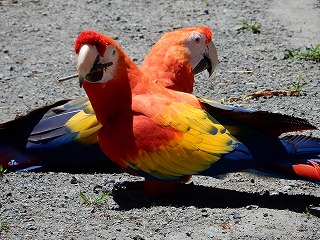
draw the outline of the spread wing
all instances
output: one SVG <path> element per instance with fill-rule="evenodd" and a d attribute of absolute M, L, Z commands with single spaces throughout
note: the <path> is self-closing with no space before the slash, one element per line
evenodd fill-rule
<path fill-rule="evenodd" d="M 196 174 L 208 168 L 214 163 L 220 159 L 222 154 L 225 154 L 233 150 L 237 144 L 236 140 L 232 137 L 226 128 L 213 118 L 204 110 L 181 102 L 169 101 L 166 99 L 160 99 L 156 97 L 149 97 L 145 100 L 143 96 L 139 96 L 134 99 L 134 109 L 136 113 L 133 119 L 133 128 L 136 146 L 138 150 L 137 155 L 126 160 L 126 166 L 131 170 L 135 171 L 140 174 L 145 173 L 150 176 L 162 179 L 173 179 L 188 175 Z"/>

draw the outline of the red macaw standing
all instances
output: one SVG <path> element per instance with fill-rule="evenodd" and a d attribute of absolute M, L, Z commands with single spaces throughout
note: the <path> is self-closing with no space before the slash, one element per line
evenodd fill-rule
<path fill-rule="evenodd" d="M 97 133 L 101 126 L 98 122 L 87 96 L 73 101 L 63 100 L 48 106 L 37 109 L 24 116 L 9 122 L 0 125 L 0 164 L 5 168 L 13 170 L 21 169 L 26 170 L 31 170 L 44 166 L 63 167 L 67 166 L 72 167 L 99 161 L 104 161 L 107 159 L 105 155 L 101 150 L 97 142 Z M 211 40 L 212 33 L 210 29 L 205 27 L 192 27 L 173 31 L 166 34 L 155 44 L 145 59 L 141 66 L 144 73 L 160 85 L 180 91 L 185 91 L 190 93 L 193 91 L 194 73 L 198 73 L 207 69 L 211 76 L 218 63 L 216 48 Z M 176 54 L 179 50 L 179 45 L 188 44 L 184 41 L 189 34 L 203 33 L 208 35 L 208 42 L 203 45 L 201 49 L 194 49 L 196 58 L 191 56 L 192 63 Z"/>
<path fill-rule="evenodd" d="M 128 172 L 145 177 L 145 188 L 147 195 L 154 197 L 174 189 L 175 182 L 183 182 L 191 175 L 198 174 L 210 176 L 214 176 L 230 172 L 244 170 L 259 172 L 280 177 L 302 179 L 320 182 L 320 139 L 300 135 L 283 138 L 278 137 L 280 133 L 300 129 L 315 129 L 315 127 L 300 119 L 287 116 L 263 112 L 257 112 L 220 105 L 216 103 L 200 99 L 193 95 L 172 90 L 160 86 L 142 72 L 114 41 L 109 37 L 93 31 L 85 31 L 79 35 L 75 43 L 75 51 L 78 56 L 78 62 L 77 69 L 79 77 L 94 109 L 98 120 L 102 125 L 98 132 L 98 141 L 104 153 Z M 191 53 L 198 49 L 205 50 L 205 46 L 211 41 L 210 36 L 204 32 L 194 32 L 186 36 L 186 44 L 180 47 L 176 53 L 179 59 L 184 59 L 193 66 L 198 64 L 191 61 Z M 184 78 L 188 73 L 190 65 L 184 65 L 183 61 L 177 65 Z M 197 50 L 199 60 L 204 55 Z M 264 122 L 256 121 L 260 117 Z M 112 66 L 102 68 L 107 64 Z"/>

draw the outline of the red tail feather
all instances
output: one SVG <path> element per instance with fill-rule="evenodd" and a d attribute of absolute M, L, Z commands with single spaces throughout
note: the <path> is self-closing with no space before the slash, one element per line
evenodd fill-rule
<path fill-rule="evenodd" d="M 310 164 L 297 164 L 293 165 L 293 170 L 292 168 L 293 173 L 302 178 L 303 179 L 305 179 L 313 181 L 320 182 L 320 163 L 316 161 L 309 160 L 308 163 Z"/>

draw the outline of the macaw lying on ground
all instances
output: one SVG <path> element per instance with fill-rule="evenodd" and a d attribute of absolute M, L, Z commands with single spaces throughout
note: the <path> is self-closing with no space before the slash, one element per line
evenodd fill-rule
<path fill-rule="evenodd" d="M 78 62 L 77 69 L 79 77 L 95 111 L 97 119 L 102 125 L 98 132 L 98 141 L 104 153 L 128 172 L 145 177 L 145 191 L 148 196 L 154 197 L 173 190 L 176 182 L 183 182 L 192 175 L 197 174 L 209 176 L 214 176 L 236 171 L 252 171 L 285 178 L 302 179 L 320 183 L 320 139 L 298 135 L 279 138 L 280 133 L 296 130 L 317 129 L 305 120 L 283 115 L 226 106 L 185 93 L 175 91 L 162 87 L 144 74 L 111 38 L 93 31 L 85 31 L 79 35 L 75 43 L 75 51 L 78 56 Z M 190 62 L 193 67 L 197 62 L 189 61 L 191 52 L 198 48 L 198 59 L 200 59 L 207 43 L 211 42 L 211 35 L 193 31 L 186 39 L 186 44 L 180 46 L 179 51 L 182 60 Z M 180 72 L 193 73 L 183 61 L 176 65 Z M 92 71 L 107 63 L 112 66 L 101 69 L 93 74 Z"/>
<path fill-rule="evenodd" d="M 16 170 L 20 169 L 29 170 L 36 169 L 43 166 L 64 166 L 73 167 L 105 160 L 107 159 L 97 142 L 97 133 L 101 126 L 97 120 L 87 96 L 74 101 L 64 100 L 55 103 L 35 110 L 26 115 L 9 122 L 0 125 L 0 165 L 11 170 Z M 203 27 L 190 28 L 182 29 L 167 33 L 154 45 L 142 64 L 140 69 L 158 84 L 165 87 L 172 89 L 191 93 L 193 91 L 194 75 L 195 74 L 207 69 L 211 76 L 218 63 L 216 48 L 211 40 L 212 33 L 210 29 Z M 186 36 L 196 32 L 200 33 L 204 32 L 210 37 L 210 41 L 203 44 L 201 49 L 194 49 L 190 59 L 183 59 L 183 56 L 179 54 L 180 45 L 188 44 L 185 42 Z"/>

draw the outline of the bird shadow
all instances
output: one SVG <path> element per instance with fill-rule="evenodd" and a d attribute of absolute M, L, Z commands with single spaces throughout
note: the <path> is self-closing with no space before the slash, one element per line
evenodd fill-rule
<path fill-rule="evenodd" d="M 271 195 L 267 192 L 262 194 L 258 193 L 243 192 L 235 190 L 226 189 L 190 184 L 181 184 L 174 195 L 152 200 L 145 198 L 143 188 L 143 181 L 138 181 L 136 182 L 127 182 L 125 188 L 116 189 L 112 191 L 113 199 L 119 206 L 119 210 L 129 210 L 135 208 L 158 206 L 168 206 L 172 205 L 181 207 L 192 206 L 203 208 L 238 208 L 247 207 L 251 205 L 255 205 L 264 208 L 283 210 L 287 209 L 294 212 L 301 213 L 306 213 L 306 209 L 308 206 L 308 213 L 309 213 L 320 218 L 320 210 L 315 208 L 320 206 L 320 197 L 305 195 L 291 195 L 284 193 L 280 193 L 277 195 Z"/>
<path fill-rule="evenodd" d="M 95 161 L 90 161 L 89 163 L 83 164 L 77 166 L 71 165 L 73 166 L 43 166 L 43 167 L 32 170 L 34 172 L 57 172 L 61 173 L 61 172 L 73 174 L 85 174 L 102 173 L 106 174 L 111 173 L 123 173 L 122 169 L 119 165 L 115 163 L 110 160 L 106 159 L 107 160 Z"/>

